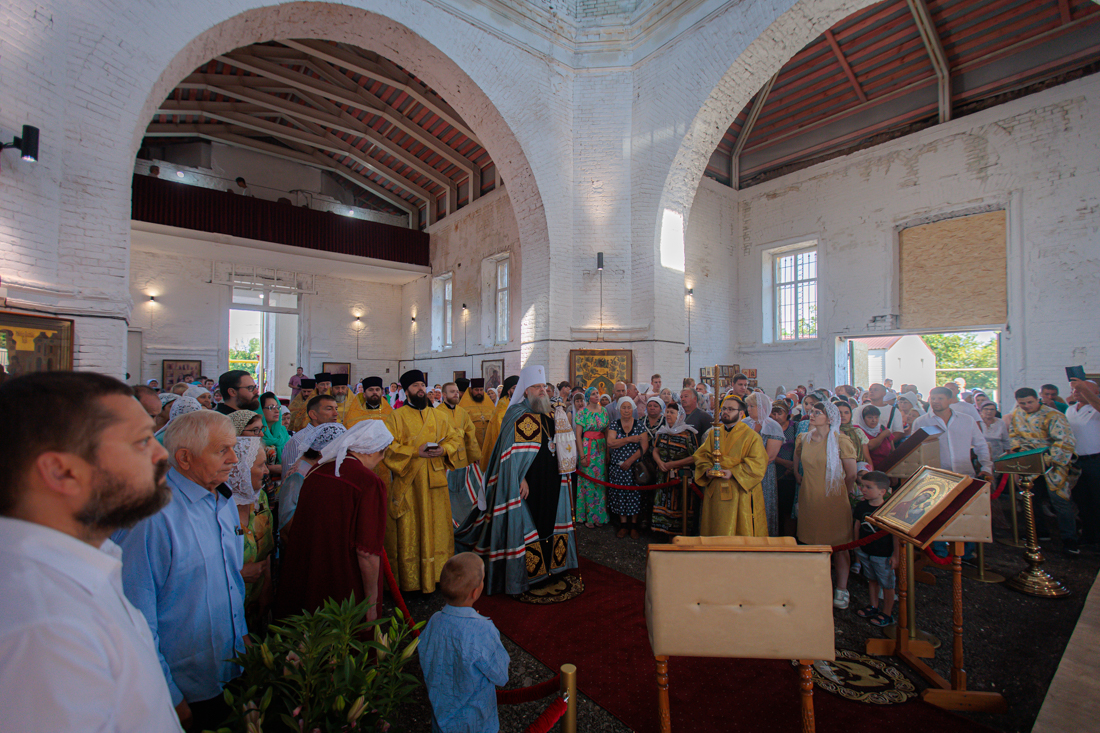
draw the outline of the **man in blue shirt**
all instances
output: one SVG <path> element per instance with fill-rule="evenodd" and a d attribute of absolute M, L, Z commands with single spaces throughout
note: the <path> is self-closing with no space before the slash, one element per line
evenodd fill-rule
<path fill-rule="evenodd" d="M 212 411 L 201 411 L 177 417 L 167 428 L 164 443 L 171 467 L 166 480 L 172 491 L 172 500 L 161 512 L 138 523 L 123 540 L 123 583 L 126 596 L 148 621 L 174 705 L 184 729 L 219 728 L 229 711 L 222 697 L 223 685 L 239 675 L 242 669 L 227 660 L 243 649 L 243 638 L 247 633 L 244 613 L 243 542 L 238 511 L 224 483 L 237 460 L 234 450 L 237 435 L 229 418 Z"/>
<path fill-rule="evenodd" d="M 484 562 L 474 553 L 466 552 L 453 556 L 443 567 L 439 584 L 448 604 L 430 619 L 420 638 L 420 660 L 433 710 L 432 733 L 496 733 L 499 729 L 495 687 L 507 684 L 510 659 L 491 620 L 478 614 L 472 607 L 484 589 Z"/>

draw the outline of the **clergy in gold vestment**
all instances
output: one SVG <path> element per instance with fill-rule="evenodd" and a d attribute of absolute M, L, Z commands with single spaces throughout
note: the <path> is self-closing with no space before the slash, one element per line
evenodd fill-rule
<path fill-rule="evenodd" d="M 456 458 L 454 468 L 458 470 L 472 464 L 479 464 L 481 459 L 481 449 L 475 433 L 475 426 L 468 413 L 459 403 L 461 396 L 457 386 L 453 381 L 442 386 L 443 401 L 435 409 L 446 422 L 460 433 L 463 439 L 461 452 Z"/>
<path fill-rule="evenodd" d="M 405 404 L 383 420 L 395 439 L 386 450 L 384 462 L 392 472 L 384 546 L 390 563 L 402 591 L 420 590 L 428 594 L 434 590 L 444 564 L 453 555 L 454 531 L 446 473 L 453 468 L 462 448 L 462 436 L 430 407 L 423 372 L 412 370 L 401 375 L 401 384 L 408 398 Z"/>
<path fill-rule="evenodd" d="M 366 420 L 382 420 L 392 413 L 393 409 L 383 397 L 383 383 L 381 377 L 374 376 L 363 379 L 362 384 L 364 388 L 362 394 L 349 396 L 348 400 L 349 406 L 342 420 L 343 424 L 349 429 L 359 422 Z"/>
<path fill-rule="evenodd" d="M 701 536 L 768 536 L 762 481 L 767 469 L 768 457 L 760 436 L 740 420 L 747 410 L 740 398 L 731 395 L 723 402 L 720 414 L 721 426 L 710 429 L 700 441 L 700 446 L 695 453 L 695 482 L 705 490 L 701 511 Z M 711 477 L 707 472 L 715 465 L 713 439 L 715 430 L 719 430 L 721 455 L 719 465 L 724 471 L 724 477 Z"/>
<path fill-rule="evenodd" d="M 300 390 L 299 394 L 292 400 L 288 408 L 291 412 L 289 431 L 293 432 L 297 432 L 303 429 L 309 423 L 306 407 L 309 401 L 315 395 L 315 379 L 303 378 L 299 383 Z"/>
<path fill-rule="evenodd" d="M 349 408 L 356 396 L 349 394 L 349 375 L 345 374 L 334 374 L 330 376 L 332 380 L 331 394 L 337 401 L 337 406 L 338 414 L 337 421 L 343 423 Z"/>
<path fill-rule="evenodd" d="M 488 427 L 481 442 L 481 457 L 480 466 L 483 472 L 487 469 L 490 458 L 499 436 L 505 414 L 510 404 L 510 398 L 515 387 L 518 382 L 518 376 L 510 376 L 503 383 L 501 397 L 498 399 Z"/>
<path fill-rule="evenodd" d="M 461 396 L 460 400 L 457 404 L 467 412 L 474 426 L 477 444 L 480 446 L 484 440 L 487 428 L 493 417 L 495 409 L 494 403 L 485 395 L 483 378 L 475 378 L 470 380 L 470 386 Z"/>

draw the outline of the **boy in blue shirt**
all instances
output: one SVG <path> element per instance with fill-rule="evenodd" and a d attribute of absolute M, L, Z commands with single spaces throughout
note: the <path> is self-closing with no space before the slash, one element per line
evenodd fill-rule
<path fill-rule="evenodd" d="M 432 733 L 497 733 L 499 726 L 495 687 L 507 685 L 510 659 L 491 620 L 478 614 L 472 607 L 482 593 L 484 586 L 484 563 L 475 553 L 466 552 L 453 556 L 443 567 L 439 584 L 448 605 L 432 616 L 421 635 L 419 647 L 420 661 L 433 710 Z"/>

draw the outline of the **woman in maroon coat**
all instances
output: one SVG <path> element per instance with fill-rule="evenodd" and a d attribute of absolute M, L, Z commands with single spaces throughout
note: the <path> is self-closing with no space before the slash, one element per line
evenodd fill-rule
<path fill-rule="evenodd" d="M 382 575 L 380 568 L 386 519 L 387 496 L 385 486 L 372 470 L 381 460 L 393 438 L 382 421 L 363 421 L 323 448 L 320 462 L 308 474 L 302 486 L 294 520 L 287 533 L 286 552 L 275 608 L 278 617 L 316 611 L 329 597 L 341 601 L 353 596 L 358 602 L 369 596 L 375 603 L 368 615 L 368 621 L 377 618 L 382 592 Z"/>

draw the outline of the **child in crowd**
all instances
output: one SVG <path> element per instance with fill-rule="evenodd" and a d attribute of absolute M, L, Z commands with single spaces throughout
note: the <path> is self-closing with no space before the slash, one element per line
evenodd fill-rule
<path fill-rule="evenodd" d="M 855 550 L 857 560 L 861 565 L 864 576 L 869 582 L 870 605 L 856 612 L 860 616 L 878 628 L 894 624 L 893 609 L 895 597 L 895 572 L 899 557 L 899 542 L 895 536 L 888 534 Z M 883 505 L 885 496 L 889 489 L 890 480 L 883 472 L 873 471 L 862 476 L 857 482 L 864 499 L 853 508 L 854 524 L 854 535 L 861 540 L 876 533 L 879 529 L 867 521 L 867 517 Z M 881 610 L 877 605 L 880 587 L 884 589 Z"/>
<path fill-rule="evenodd" d="M 420 636 L 419 656 L 433 710 L 432 733 L 496 733 L 499 729 L 495 687 L 507 684 L 510 659 L 491 620 L 478 614 L 472 607 L 482 593 L 484 586 L 484 563 L 475 553 L 467 552 L 453 556 L 443 567 L 439 585 L 448 604 L 430 619 Z"/>
<path fill-rule="evenodd" d="M 894 449 L 891 431 L 885 426 L 880 425 L 881 411 L 873 405 L 866 405 L 862 411 L 862 422 L 860 426 L 867 438 L 867 446 L 870 462 L 874 465 L 882 465 Z"/>

